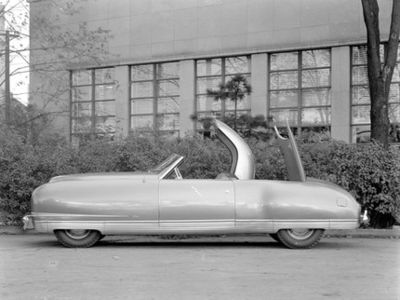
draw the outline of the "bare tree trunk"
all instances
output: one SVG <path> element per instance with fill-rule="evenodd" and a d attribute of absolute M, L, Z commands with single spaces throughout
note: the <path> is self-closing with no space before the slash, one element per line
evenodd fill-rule
<path fill-rule="evenodd" d="M 388 115 L 388 103 L 389 93 L 394 67 L 396 63 L 400 26 L 400 0 L 393 0 L 392 15 L 390 34 L 383 69 L 380 60 L 380 43 L 379 20 L 379 7 L 376 0 L 362 0 L 363 11 L 367 32 L 367 47 L 368 69 L 368 77 L 371 102 L 371 109 L 370 113 L 371 121 L 371 139 L 377 140 L 383 144 L 385 148 L 388 148 L 388 139 L 390 122 Z"/>

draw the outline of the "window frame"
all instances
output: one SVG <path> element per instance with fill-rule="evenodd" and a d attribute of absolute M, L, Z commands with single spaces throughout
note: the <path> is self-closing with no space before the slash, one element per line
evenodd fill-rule
<path fill-rule="evenodd" d="M 227 109 L 226 101 L 221 101 L 221 105 L 220 109 L 216 110 L 198 110 L 198 102 L 200 97 L 208 97 L 207 92 L 199 93 L 199 79 L 209 79 L 207 78 L 216 79 L 220 79 L 219 83 L 225 84 L 228 78 L 237 75 L 242 75 L 248 79 L 249 83 L 251 82 L 252 67 L 251 58 L 251 54 L 245 54 L 243 55 L 233 55 L 229 56 L 200 58 L 194 60 L 195 68 L 194 75 L 195 73 L 195 88 L 194 115 L 198 117 L 200 115 L 207 115 L 219 117 L 224 110 L 226 116 L 230 113 L 234 113 L 234 109 Z M 215 75 L 198 75 L 198 61 L 206 61 L 206 63 L 215 59 L 221 59 L 221 74 Z M 245 57 L 247 62 L 248 72 L 226 73 L 226 60 L 232 58 L 236 58 L 238 57 Z M 243 114 L 251 114 L 251 99 L 249 94 L 248 98 L 249 104 L 249 108 L 243 109 L 237 109 L 237 115 L 239 116 Z M 197 122 L 194 122 L 194 127 L 195 131 L 202 131 L 201 125 Z"/>
<path fill-rule="evenodd" d="M 87 135 L 91 138 L 95 138 L 97 136 L 102 136 L 106 135 L 113 136 L 116 132 L 116 125 L 113 131 L 104 132 L 99 132 L 96 128 L 96 118 L 99 117 L 112 118 L 116 119 L 116 114 L 107 114 L 99 116 L 96 115 L 96 104 L 99 103 L 111 102 L 116 103 L 115 87 L 116 89 L 115 77 L 109 82 L 96 82 L 96 71 L 99 70 L 112 69 L 115 75 L 115 66 L 110 67 L 92 68 L 74 70 L 70 70 L 69 75 L 70 82 L 69 87 L 70 94 L 69 109 L 70 140 L 72 141 L 74 137 L 78 138 L 83 135 Z M 90 127 L 88 131 L 78 132 L 74 132 L 74 120 L 78 120 L 84 118 L 74 116 L 74 104 L 79 104 L 82 103 L 86 103 L 90 105 Z M 96 87 L 100 86 L 110 86 L 114 87 L 114 98 L 96 99 Z M 74 99 L 74 90 L 81 87 L 90 87 L 90 93 L 91 91 L 90 99 L 81 101 Z M 74 72 L 90 72 L 90 82 L 85 84 L 74 84 Z"/>
<path fill-rule="evenodd" d="M 268 86 L 267 97 L 268 120 L 273 120 L 273 116 L 270 112 L 279 111 L 296 111 L 297 113 L 296 126 L 290 126 L 294 129 L 295 133 L 301 133 L 306 128 L 316 128 L 323 127 L 327 128 L 329 132 L 331 132 L 332 122 L 332 96 L 331 92 L 332 88 L 332 47 L 326 47 L 322 48 L 304 49 L 272 52 L 268 53 L 267 88 Z M 325 125 L 308 125 L 306 126 L 302 124 L 302 113 L 304 109 L 329 109 L 329 123 Z M 303 67 L 303 52 L 310 51 L 317 51 L 320 50 L 329 50 L 329 66 L 307 67 Z M 309 71 L 317 70 L 329 70 L 329 84 L 325 85 L 310 87 L 303 87 L 303 71 Z M 280 54 L 283 53 L 297 53 L 297 68 L 280 69 L 274 70 L 271 67 L 271 59 L 274 54 Z M 271 88 L 271 82 L 273 74 L 283 73 L 286 72 L 297 72 L 297 88 Z M 297 94 L 297 105 L 293 106 L 281 106 L 271 107 L 271 94 L 274 92 L 284 92 L 287 91 L 291 91 Z M 304 106 L 304 101 L 303 96 L 305 91 L 313 91 L 311 90 L 328 91 L 329 104 L 325 105 L 310 105 Z"/>
<path fill-rule="evenodd" d="M 181 99 L 180 90 L 179 61 L 164 61 L 166 62 L 152 63 L 146 63 L 129 65 L 129 132 L 153 133 L 154 132 L 164 134 L 171 134 L 179 136 L 180 130 L 180 126 L 178 121 L 177 129 L 160 129 L 158 122 L 162 116 L 177 116 L 179 120 L 180 114 L 180 109 L 176 112 L 171 112 L 163 113 L 158 110 L 160 99 L 173 98 Z M 149 82 L 152 86 L 152 96 L 146 96 L 134 97 L 132 89 L 134 83 L 142 83 L 145 82 Z M 133 67 L 138 66 L 144 66 L 146 65 L 150 65 L 152 70 L 152 79 L 144 79 L 134 80 L 132 74 Z M 132 113 L 132 105 L 134 100 L 152 100 L 152 113 Z M 178 93 L 169 95 L 160 95 L 160 82 L 167 82 L 171 80 L 176 80 L 178 83 Z M 159 75 L 160 66 L 169 63 L 176 63 L 178 66 L 178 71 L 175 77 L 162 78 Z M 152 126 L 147 130 L 143 128 L 132 128 L 132 117 L 151 116 L 152 120 Z"/>
<path fill-rule="evenodd" d="M 367 66 L 367 62 L 363 63 L 354 63 L 353 60 L 354 49 L 368 46 L 365 44 L 357 44 L 350 47 L 350 106 L 350 143 L 361 143 L 370 141 L 370 134 L 367 140 L 361 141 L 357 141 L 356 134 L 353 134 L 353 130 L 355 130 L 355 127 L 365 127 L 366 129 L 360 132 L 371 132 L 371 119 L 369 122 L 365 122 L 355 123 L 353 120 L 353 109 L 356 107 L 363 107 L 368 108 L 369 112 L 371 108 L 371 103 L 369 87 L 368 73 Z M 356 87 L 362 87 L 366 89 L 368 93 L 369 103 L 356 104 L 354 103 L 353 90 Z M 358 84 L 360 83 L 354 84 L 353 81 L 353 67 L 360 67 L 365 65 L 366 71 L 366 83 Z M 381 52 L 381 62 L 383 65 L 383 53 L 387 51 L 387 42 L 381 42 L 379 46 L 383 48 Z M 395 68 L 400 68 L 400 45 L 399 45 Z M 396 104 L 400 106 L 400 93 L 397 101 L 388 101 L 389 107 Z M 398 85 L 400 90 L 400 78 L 396 81 L 392 80 L 391 85 Z M 396 122 L 390 122 L 390 125 L 400 125 L 400 121 Z M 400 138 L 399 141 L 395 141 L 392 143 L 400 143 Z"/>

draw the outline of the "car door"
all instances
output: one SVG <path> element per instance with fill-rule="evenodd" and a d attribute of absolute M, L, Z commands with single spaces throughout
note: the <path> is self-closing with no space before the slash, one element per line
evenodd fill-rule
<path fill-rule="evenodd" d="M 182 230 L 181 231 L 199 230 L 210 231 L 218 229 L 234 229 L 234 190 L 232 180 L 225 180 L 176 179 L 162 179 L 159 184 L 160 229 Z"/>

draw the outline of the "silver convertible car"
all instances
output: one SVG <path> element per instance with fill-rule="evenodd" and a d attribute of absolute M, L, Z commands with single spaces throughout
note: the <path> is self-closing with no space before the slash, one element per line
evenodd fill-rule
<path fill-rule="evenodd" d="M 39 232 L 54 233 L 61 244 L 67 247 L 90 247 L 106 235 L 139 234 L 149 235 L 176 234 L 210 234 L 251 233 L 270 234 L 275 240 L 290 248 L 310 248 L 318 243 L 325 229 L 355 229 L 362 223 L 361 207 L 349 193 L 337 186 L 330 183 L 306 178 L 292 133 L 288 127 L 288 138 L 283 138 L 275 127 L 278 142 L 286 162 L 289 181 L 263 180 L 255 180 L 255 164 L 254 157 L 249 147 L 238 134 L 223 122 L 214 119 L 213 124 L 216 134 L 230 151 L 232 164 L 229 173 L 220 174 L 214 179 L 183 179 L 178 168 L 185 158 L 175 153 L 156 167 L 146 172 L 87 174 L 57 176 L 35 190 L 32 195 L 32 213 L 23 217 L 24 229 L 34 229 Z"/>

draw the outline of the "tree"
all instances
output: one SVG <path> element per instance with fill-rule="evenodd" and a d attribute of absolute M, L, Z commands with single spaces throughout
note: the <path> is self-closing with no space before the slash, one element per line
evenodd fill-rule
<path fill-rule="evenodd" d="M 368 75 L 371 104 L 370 119 L 371 117 L 371 139 L 381 142 L 385 148 L 388 148 L 389 129 L 390 125 L 388 114 L 388 106 L 389 94 L 394 68 L 396 63 L 399 40 L 400 24 L 400 1 L 393 0 L 390 30 L 388 43 L 383 55 L 384 59 L 382 64 L 380 59 L 381 55 L 380 42 L 379 17 L 379 8 L 377 0 L 361 0 L 363 9 L 364 20 L 367 32 L 367 55 Z"/>
<path fill-rule="evenodd" d="M 238 101 L 243 100 L 246 95 L 250 95 L 252 91 L 252 87 L 248 82 L 245 76 L 239 74 L 234 76 L 229 80 L 225 83 L 220 83 L 217 90 L 207 89 L 207 95 L 214 97 L 215 101 L 222 100 L 222 120 L 226 119 L 225 118 L 225 102 L 227 98 L 234 102 L 234 130 L 237 131 L 237 111 Z"/>
<path fill-rule="evenodd" d="M 28 115 L 28 120 L 21 120 L 20 124 L 12 124 L 27 126 L 35 132 L 34 138 L 41 134 L 45 134 L 45 130 L 55 117 L 61 114 L 67 115 L 70 111 L 69 102 L 64 100 L 69 98 L 70 90 L 68 69 L 72 66 L 78 66 L 84 64 L 99 65 L 109 54 L 108 49 L 109 31 L 101 28 L 90 27 L 86 22 L 70 25 L 63 24 L 63 18 L 72 16 L 79 13 L 86 0 L 71 0 L 61 1 L 51 0 L 40 2 L 34 2 L 36 6 L 43 5 L 43 12 L 37 10 L 34 15 L 29 15 L 29 8 L 26 0 L 17 0 L 18 6 L 7 0 L 5 6 L 0 9 L 0 16 L 6 20 L 6 28 L 12 32 L 18 32 L 20 37 L 14 40 L 19 42 L 11 46 L 11 54 L 23 58 L 27 64 L 12 68 L 10 74 L 11 78 L 24 74 L 35 73 L 36 81 L 31 86 L 29 94 L 29 100 L 36 104 L 27 107 Z M 29 78 L 21 80 L 18 84 L 28 83 Z M 30 46 L 22 41 L 30 38 Z M 26 33 L 30 23 L 31 35 Z M 29 61 L 29 51 L 31 55 L 35 59 Z"/>

